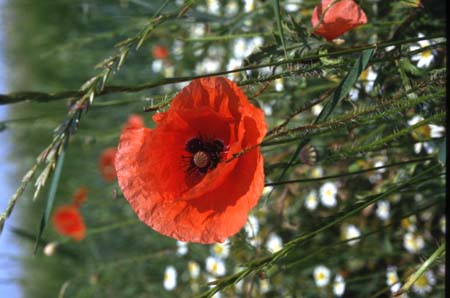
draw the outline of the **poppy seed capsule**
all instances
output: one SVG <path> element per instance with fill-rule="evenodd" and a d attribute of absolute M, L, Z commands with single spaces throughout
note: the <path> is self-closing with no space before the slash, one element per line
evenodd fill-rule
<path fill-rule="evenodd" d="M 303 163 L 307 165 L 312 166 L 317 162 L 317 151 L 312 145 L 308 144 L 306 144 L 301 150 L 299 155 L 300 159 Z"/>
<path fill-rule="evenodd" d="M 195 153 L 193 157 L 193 162 L 197 168 L 204 168 L 208 166 L 210 162 L 210 158 L 208 154 L 207 153 L 202 151 L 199 151 Z"/>

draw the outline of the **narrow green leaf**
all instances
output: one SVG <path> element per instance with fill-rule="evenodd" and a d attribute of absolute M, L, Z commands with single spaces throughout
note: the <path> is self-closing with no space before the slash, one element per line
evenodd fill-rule
<path fill-rule="evenodd" d="M 57 163 L 54 175 L 53 175 L 51 184 L 47 201 L 46 202 L 46 206 L 44 212 L 42 216 L 34 249 L 33 253 L 36 253 L 40 243 L 42 235 L 50 216 L 54 202 L 56 192 L 62 170 L 62 166 L 64 161 L 65 151 L 63 150 L 60 155 Z"/>
<path fill-rule="evenodd" d="M 354 65 L 343 79 L 339 85 L 326 101 L 324 108 L 316 119 L 315 123 L 326 120 L 339 102 L 341 100 L 346 96 L 358 80 L 361 74 L 365 69 L 374 53 L 375 49 L 367 49 L 362 52 L 360 56 L 356 61 Z"/>
<path fill-rule="evenodd" d="M 286 60 L 288 59 L 286 47 L 286 42 L 282 25 L 281 17 L 280 12 L 279 0 L 274 0 L 273 5 L 274 3 L 274 11 L 277 24 L 278 32 L 279 30 L 280 37 L 282 44 Z"/>
<path fill-rule="evenodd" d="M 314 122 L 314 124 L 327 119 L 334 109 L 340 100 L 341 100 L 348 94 L 350 90 L 358 80 L 361 74 L 367 66 L 370 60 L 374 53 L 375 49 L 368 49 L 363 51 L 353 66 L 341 82 L 333 93 L 329 96 L 325 102 L 325 105 L 321 112 L 317 117 Z M 287 165 L 283 169 L 276 182 L 281 181 L 289 168 L 298 156 L 302 148 L 309 142 L 309 138 L 306 137 L 300 141 L 295 151 L 291 157 Z M 269 198 L 273 190 L 273 188 L 268 195 L 267 198 Z"/>

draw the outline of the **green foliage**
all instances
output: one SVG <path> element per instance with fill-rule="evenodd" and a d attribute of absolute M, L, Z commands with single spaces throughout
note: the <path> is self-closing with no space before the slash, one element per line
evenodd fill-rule
<path fill-rule="evenodd" d="M 19 176 L 27 173 L 0 220 L 23 241 L 26 253 L 20 261 L 24 269 L 21 279 L 26 297 L 210 297 L 219 290 L 223 297 L 333 297 L 333 281 L 338 274 L 346 280 L 345 297 L 390 297 L 390 287 L 386 282 L 387 269 L 395 265 L 400 283 L 415 280 L 432 271 L 435 281 L 426 297 L 443 297 L 445 288 L 442 271 L 445 242 L 441 225 L 445 215 L 446 136 L 442 129 L 446 115 L 446 71 L 445 4 L 440 1 L 423 1 L 423 8 L 417 7 L 414 1 L 359 1 L 370 22 L 343 35 L 344 43 L 332 43 L 311 34 L 310 16 L 316 0 L 296 1 L 117 1 L 15 0 L 9 2 L 6 11 L 8 36 L 7 53 L 11 64 L 9 85 L 12 93 L 0 95 L 0 104 L 12 104 L 9 119 L 0 121 L 0 132 L 11 131 L 15 147 L 11 157 L 18 165 Z M 251 238 L 245 228 L 230 240 L 230 255 L 224 259 L 226 275 L 217 277 L 206 269 L 205 259 L 212 254 L 210 246 L 189 243 L 187 255 L 178 255 L 176 241 L 160 235 L 139 221 L 121 194 L 117 184 L 105 182 L 99 173 L 98 160 L 103 149 L 116 146 L 121 131 L 130 114 L 140 114 L 149 128 L 153 126 L 151 115 L 166 108 L 177 91 L 194 78 L 215 75 L 228 76 L 237 82 L 251 100 L 265 111 L 269 132 L 260 145 L 265 159 L 266 190 L 251 215 L 260 223 L 257 238 Z M 48 224 L 51 208 L 67 203 L 80 185 L 89 188 L 88 200 L 81 208 L 87 227 L 87 237 L 79 243 L 59 235 Z M 319 264 L 330 268 L 330 280 L 325 287 L 317 287 L 312 273 Z M 178 273 L 176 289 L 168 291 L 162 286 L 166 266 L 175 266 Z M 330 204 L 319 194 L 328 181 L 336 187 L 336 204 Z M 162 61 L 151 56 L 153 45 L 162 45 L 169 50 L 169 59 Z M 267 244 L 274 234 L 283 242 L 281 250 L 271 251 Z M 188 265 L 192 260 L 200 264 L 200 277 L 190 277 Z M 13 227 L 8 224 L 9 213 L 18 211 L 21 219 Z M 47 257 L 42 251 L 51 243 L 57 243 L 55 252 Z M 422 297 L 415 287 L 406 284 L 409 297 Z M 412 250 L 408 241 L 425 242 L 423 247 Z M 427 58 L 432 57 L 430 64 L 421 67 L 417 59 Z M 348 227 L 357 227 L 359 234 L 347 235 Z M 388 204 L 388 214 L 385 218 L 378 213 Z M 317 162 L 310 162 L 311 154 L 316 154 Z M 32 256 L 35 241 L 38 255 Z"/>

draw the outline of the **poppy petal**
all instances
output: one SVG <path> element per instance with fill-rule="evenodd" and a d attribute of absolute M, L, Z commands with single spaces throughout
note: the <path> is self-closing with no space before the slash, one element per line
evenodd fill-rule
<path fill-rule="evenodd" d="M 119 185 L 125 197 L 140 219 L 159 233 L 184 241 L 207 243 L 220 242 L 239 231 L 245 224 L 250 209 L 256 205 L 264 186 L 263 160 L 258 145 L 267 131 L 263 112 L 250 104 L 241 90 L 232 82 L 224 78 L 197 79 L 177 94 L 167 112 L 156 114 L 153 118 L 157 125 L 156 129 L 141 128 L 124 130 L 121 136 L 115 162 Z M 217 165 L 202 172 L 196 172 L 197 164 L 193 163 L 195 148 L 214 151 L 200 152 L 210 158 L 216 158 Z M 200 143 L 199 147 L 187 147 L 188 142 L 194 138 Z M 226 162 L 234 154 L 253 148 L 241 156 Z M 191 177 L 192 173 L 202 176 L 197 180 Z"/>
<path fill-rule="evenodd" d="M 328 40 L 332 40 L 355 28 L 356 27 L 367 23 L 367 17 L 363 10 L 352 0 L 342 0 L 335 3 L 326 10 L 327 8 L 334 0 L 322 0 L 314 9 L 311 21 L 313 27 L 316 27 L 313 33 L 324 37 Z M 324 12 L 325 14 L 323 17 L 322 23 L 318 24 Z"/>

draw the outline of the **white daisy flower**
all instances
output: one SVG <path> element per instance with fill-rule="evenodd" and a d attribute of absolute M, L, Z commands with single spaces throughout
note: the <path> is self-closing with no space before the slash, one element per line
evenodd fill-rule
<path fill-rule="evenodd" d="M 319 178 L 323 176 L 323 171 L 322 167 L 318 166 L 316 167 L 314 167 L 311 172 L 311 177 L 314 178 Z"/>
<path fill-rule="evenodd" d="M 409 120 L 407 122 L 409 126 L 412 126 L 424 120 L 424 118 L 423 117 L 419 115 L 416 115 L 414 116 Z"/>
<path fill-rule="evenodd" d="M 260 279 L 259 286 L 260 292 L 261 294 L 265 294 L 269 292 L 270 290 L 270 284 L 268 279 Z"/>
<path fill-rule="evenodd" d="M 343 239 L 347 240 L 350 239 L 355 238 L 360 236 L 361 234 L 360 230 L 354 225 L 353 224 L 349 224 L 344 228 L 343 233 Z M 360 239 L 356 239 L 348 241 L 348 245 L 352 246 L 359 242 Z"/>
<path fill-rule="evenodd" d="M 213 73 L 218 71 L 220 70 L 220 66 L 221 64 L 219 60 L 208 57 L 204 59 L 201 62 L 196 65 L 195 72 L 197 74 Z"/>
<path fill-rule="evenodd" d="M 337 205 L 337 199 L 336 201 L 337 191 L 337 187 L 335 183 L 329 182 L 327 182 L 321 186 L 320 191 L 320 199 L 322 204 L 327 207 L 333 207 Z"/>
<path fill-rule="evenodd" d="M 427 293 L 431 292 L 433 286 L 435 285 L 436 281 L 434 275 L 432 271 L 428 270 L 418 278 L 414 284 L 413 283 L 412 290 L 415 292 L 421 295 L 427 294 Z"/>
<path fill-rule="evenodd" d="M 317 104 L 313 106 L 311 112 L 312 110 L 312 114 L 315 116 L 318 116 L 322 110 L 323 108 L 324 107 L 320 104 Z"/>
<path fill-rule="evenodd" d="M 225 8 L 225 15 L 228 17 L 235 16 L 239 11 L 239 4 L 235 1 L 228 1 Z"/>
<path fill-rule="evenodd" d="M 154 60 L 153 61 L 151 67 L 153 72 L 156 73 L 162 72 L 161 71 L 163 67 L 163 61 L 160 59 L 156 59 Z"/>
<path fill-rule="evenodd" d="M 379 201 L 377 204 L 376 214 L 378 218 L 379 218 L 383 221 L 385 221 L 389 218 L 390 212 L 390 205 L 389 201 Z"/>
<path fill-rule="evenodd" d="M 276 79 L 275 80 L 275 90 L 278 92 L 280 92 L 284 90 L 283 78 L 278 78 Z"/>
<path fill-rule="evenodd" d="M 408 252 L 413 253 L 417 253 L 421 251 L 424 247 L 425 246 L 425 242 L 423 236 L 419 234 L 416 234 L 412 232 L 406 232 L 403 238 L 403 245 Z"/>
<path fill-rule="evenodd" d="M 372 91 L 373 91 L 374 86 L 377 75 L 378 74 L 374 71 L 373 71 L 372 67 L 368 67 L 368 68 L 364 70 L 361 74 L 359 79 L 362 81 L 362 84 L 366 91 L 368 93 Z"/>
<path fill-rule="evenodd" d="M 445 128 L 446 127 L 437 125 L 431 124 L 429 124 L 430 132 L 430 137 L 433 138 L 439 138 L 444 136 L 445 134 Z"/>
<path fill-rule="evenodd" d="M 417 217 L 414 215 L 412 215 L 408 217 L 401 220 L 401 224 L 402 228 L 410 232 L 412 232 L 416 231 Z"/>
<path fill-rule="evenodd" d="M 224 263 L 221 259 L 210 256 L 206 258 L 206 269 L 207 271 L 215 276 L 223 276 L 226 272 L 225 264 Z"/>
<path fill-rule="evenodd" d="M 389 286 L 392 293 L 395 293 L 400 290 L 401 286 L 400 280 L 399 280 L 397 272 L 397 268 L 394 266 L 390 266 L 387 268 L 386 277 L 386 284 Z"/>
<path fill-rule="evenodd" d="M 261 240 L 258 234 L 259 230 L 259 222 L 256 216 L 252 215 L 249 215 L 248 220 L 244 227 L 244 229 L 247 234 L 248 241 L 252 246 L 257 247 L 261 244 Z"/>
<path fill-rule="evenodd" d="M 163 285 L 166 290 L 170 291 L 174 289 L 176 289 L 175 288 L 177 284 L 177 274 L 176 270 L 174 266 L 169 266 L 165 269 Z"/>
<path fill-rule="evenodd" d="M 300 8 L 300 4 L 304 1 L 302 0 L 287 0 L 284 5 L 285 10 L 288 12 L 297 12 Z"/>
<path fill-rule="evenodd" d="M 426 50 L 421 52 L 411 57 L 411 60 L 416 61 L 417 61 L 417 66 L 420 68 L 428 68 L 434 59 L 433 50 L 429 49 Z M 411 46 L 410 49 L 412 51 L 419 50 L 420 48 L 424 48 L 430 46 L 431 42 L 428 40 L 422 40 L 418 42 L 419 46 Z M 421 38 L 425 36 L 421 33 L 420 34 L 419 32 L 418 37 L 419 37 Z"/>
<path fill-rule="evenodd" d="M 226 68 L 228 71 L 235 70 L 240 68 L 242 64 L 242 59 L 232 58 L 228 61 Z M 232 72 L 234 73 L 230 73 L 227 75 L 229 79 L 234 80 L 238 80 L 240 77 L 240 73 L 238 72 Z"/>
<path fill-rule="evenodd" d="M 244 38 L 239 38 L 235 40 L 234 39 L 233 50 L 233 55 L 235 59 L 237 59 L 241 60 L 247 56 L 249 54 L 247 46 L 247 43 Z"/>
<path fill-rule="evenodd" d="M 325 266 L 321 265 L 314 267 L 314 271 L 313 274 L 315 282 L 318 288 L 319 287 L 323 287 L 329 284 L 330 278 L 330 270 Z"/>
<path fill-rule="evenodd" d="M 205 27 L 203 23 L 196 23 L 190 26 L 189 27 L 189 34 L 191 38 L 195 38 L 202 37 L 205 33 Z"/>
<path fill-rule="evenodd" d="M 184 47 L 184 45 L 183 41 L 179 40 L 176 40 L 173 42 L 172 51 L 174 55 L 173 56 L 178 60 L 182 58 L 183 51 Z"/>
<path fill-rule="evenodd" d="M 200 271 L 200 267 L 198 263 L 194 261 L 189 261 L 188 264 L 188 270 L 189 274 L 192 279 L 197 279 L 199 277 Z"/>
<path fill-rule="evenodd" d="M 256 216 L 255 216 L 251 214 L 251 215 L 248 216 L 248 220 L 244 227 L 248 237 L 251 238 L 255 238 L 257 235 L 259 231 L 259 222 Z"/>
<path fill-rule="evenodd" d="M 305 199 L 305 207 L 309 210 L 314 210 L 317 208 L 319 201 L 317 191 L 313 190 L 309 192 Z"/>
<path fill-rule="evenodd" d="M 355 88 L 351 88 L 349 92 L 349 96 L 350 100 L 355 101 L 359 99 L 359 89 Z"/>
<path fill-rule="evenodd" d="M 218 258 L 223 259 L 227 258 L 229 256 L 230 248 L 230 242 L 227 238 L 224 242 L 220 243 L 216 243 L 211 246 L 211 251 L 212 255 Z"/>
<path fill-rule="evenodd" d="M 334 281 L 333 286 L 333 294 L 339 297 L 343 295 L 345 291 L 345 287 L 346 287 L 345 281 L 342 275 L 338 274 L 337 274 Z"/>
<path fill-rule="evenodd" d="M 273 186 L 266 186 L 263 188 L 263 192 L 262 195 L 265 196 L 269 194 L 273 189 Z"/>
<path fill-rule="evenodd" d="M 219 15 L 220 13 L 220 2 L 217 0 L 207 0 L 207 11 L 212 14 Z"/>
<path fill-rule="evenodd" d="M 247 45 L 249 54 L 250 54 L 255 51 L 259 50 L 259 48 L 263 45 L 264 41 L 264 39 L 260 36 L 255 36 L 248 41 Z"/>
<path fill-rule="evenodd" d="M 253 11 L 255 8 L 255 0 L 245 0 L 244 3 L 245 3 L 244 6 L 244 11 L 247 12 Z"/>
<path fill-rule="evenodd" d="M 177 246 L 177 255 L 181 256 L 186 254 L 188 251 L 188 246 L 186 242 L 180 241 L 178 241 L 176 242 Z"/>
<path fill-rule="evenodd" d="M 281 237 L 274 233 L 271 233 L 269 236 L 268 241 L 267 239 L 266 247 L 269 252 L 273 253 L 277 252 L 283 248 L 283 243 Z"/>

